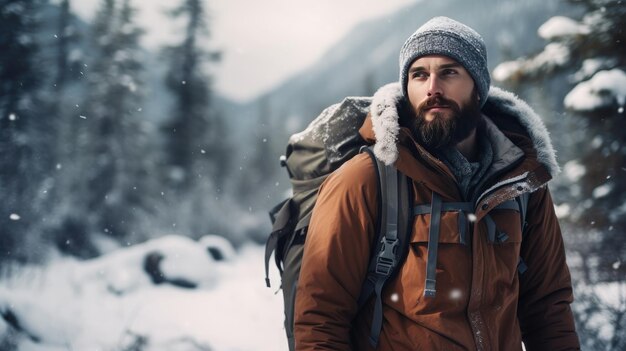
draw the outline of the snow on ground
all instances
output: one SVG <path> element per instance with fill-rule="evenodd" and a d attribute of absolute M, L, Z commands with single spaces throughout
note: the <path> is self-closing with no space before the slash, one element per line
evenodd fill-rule
<path fill-rule="evenodd" d="M 9 311 L 18 319 L 20 327 L 16 342 L 20 351 L 55 351 L 60 350 L 105 351 L 139 350 L 146 351 L 233 351 L 258 350 L 283 351 L 287 349 L 283 326 L 282 294 L 264 285 L 263 248 L 256 246 L 246 246 L 236 253 L 223 246 L 224 260 L 216 261 L 207 252 L 207 243 L 213 243 L 219 248 L 219 239 L 207 238 L 198 242 L 180 236 L 168 236 L 127 248 L 123 248 L 96 259 L 82 262 L 66 259 L 54 262 L 42 270 L 25 269 L 20 275 L 0 281 L 0 313 L 6 316 Z M 159 253 L 160 276 L 167 282 L 156 286 L 143 269 L 144 259 L 150 253 Z M 11 327 L 0 317 L 0 339 Z M 274 269 L 272 282 L 280 281 Z M 183 288 L 194 283 L 198 288 Z"/>
<path fill-rule="evenodd" d="M 287 351 L 283 327 L 282 295 L 264 286 L 264 249 L 258 246 L 247 246 L 236 252 L 220 238 L 206 237 L 196 242 L 180 236 L 167 236 L 127 248 L 122 248 L 96 259 L 81 262 L 69 259 L 59 259 L 42 269 L 30 268 L 22 269 L 19 274 L 0 280 L 0 350 L 7 351 L 7 334 L 20 351 Z M 579 298 L 573 307 L 579 313 L 584 313 L 593 301 L 581 296 L 592 296 L 602 308 L 590 318 L 590 326 L 597 329 L 601 339 L 608 340 L 614 331 L 611 321 L 615 313 L 623 308 L 626 297 L 626 285 L 617 282 L 593 285 L 578 285 L 575 289 Z M 163 279 L 173 282 L 183 280 L 198 285 L 193 289 L 166 283 L 155 285 L 150 278 L 141 276 L 144 258 L 156 252 L 160 254 Z M 223 260 L 205 259 L 205 254 L 209 257 L 207 246 L 224 253 Z M 5 320 L 19 321 L 19 333 Z M 275 285 L 279 280 L 274 268 L 271 277 Z M 120 281 L 135 282 L 117 285 Z M 613 267 L 619 268 L 619 260 Z"/>

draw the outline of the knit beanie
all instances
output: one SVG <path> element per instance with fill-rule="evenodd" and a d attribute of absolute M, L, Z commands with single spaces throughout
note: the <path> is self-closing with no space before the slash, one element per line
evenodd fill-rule
<path fill-rule="evenodd" d="M 407 86 L 408 70 L 413 62 L 420 57 L 428 55 L 443 55 L 451 58 L 458 62 L 466 69 L 473 79 L 480 98 L 480 107 L 486 102 L 490 84 L 490 77 L 487 65 L 487 56 L 485 44 L 481 36 L 473 29 L 461 23 L 446 17 L 435 17 L 428 21 L 407 39 L 400 51 L 399 61 L 400 71 L 400 80 L 404 97 L 408 99 Z"/>

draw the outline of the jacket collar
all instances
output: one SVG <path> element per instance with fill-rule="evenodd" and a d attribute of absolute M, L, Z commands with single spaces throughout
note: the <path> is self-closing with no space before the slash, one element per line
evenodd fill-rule
<path fill-rule="evenodd" d="M 497 116 L 498 120 L 504 120 L 505 123 L 513 121 L 520 125 L 524 132 L 529 137 L 536 152 L 537 161 L 543 165 L 552 177 L 556 176 L 560 171 L 548 132 L 541 118 L 531 109 L 529 105 L 511 93 L 492 86 L 489 93 L 488 99 L 482 110 L 490 117 Z M 373 96 L 370 110 L 372 129 L 376 141 L 374 152 L 377 158 L 389 165 L 395 163 L 399 156 L 398 141 L 400 133 L 398 105 L 403 98 L 402 91 L 399 83 L 391 83 L 380 88 Z"/>

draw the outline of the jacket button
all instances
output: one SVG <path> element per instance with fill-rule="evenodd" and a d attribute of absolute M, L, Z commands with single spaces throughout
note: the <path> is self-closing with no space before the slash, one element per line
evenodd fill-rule
<path fill-rule="evenodd" d="M 486 203 L 484 204 L 483 204 L 481 208 L 483 209 L 481 210 L 487 210 L 488 206 L 488 204 Z"/>
<path fill-rule="evenodd" d="M 518 191 L 522 191 L 525 189 L 521 186 L 518 186 L 517 189 Z"/>

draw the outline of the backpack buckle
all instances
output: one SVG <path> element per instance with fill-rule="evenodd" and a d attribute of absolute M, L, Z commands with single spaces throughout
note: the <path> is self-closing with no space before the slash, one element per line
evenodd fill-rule
<path fill-rule="evenodd" d="M 397 249 L 399 245 L 399 241 L 397 237 L 393 239 L 390 239 L 384 236 L 381 241 L 381 248 L 379 254 L 377 255 L 375 271 L 377 275 L 378 274 L 386 276 L 390 275 L 394 268 L 397 264 Z"/>

